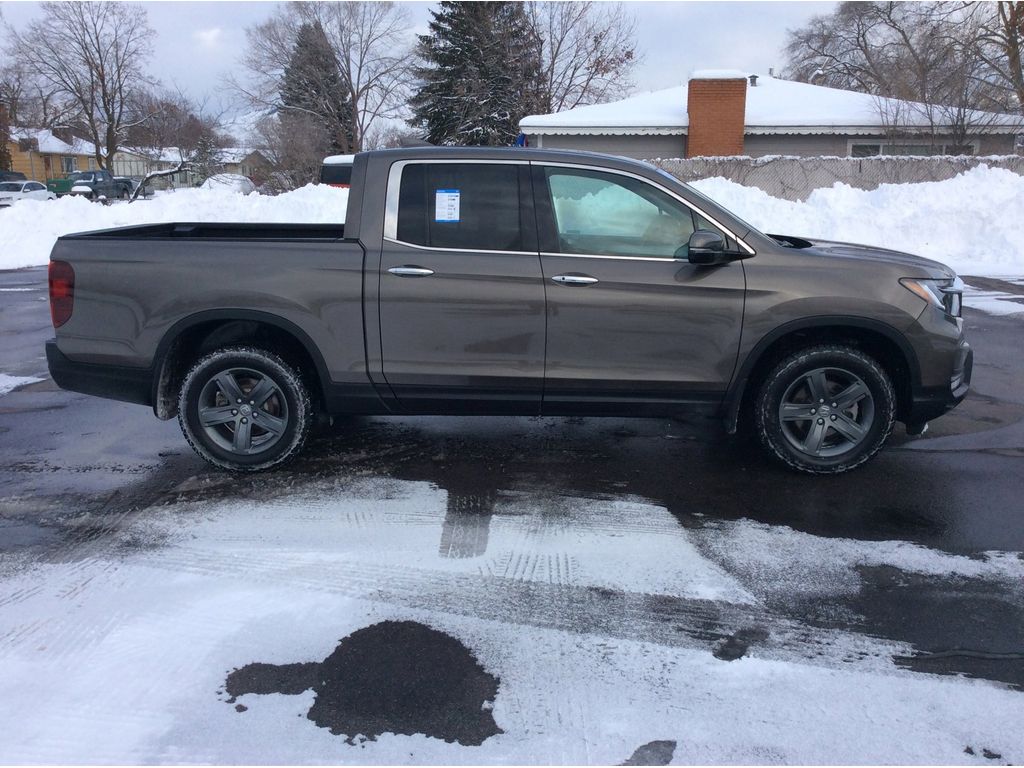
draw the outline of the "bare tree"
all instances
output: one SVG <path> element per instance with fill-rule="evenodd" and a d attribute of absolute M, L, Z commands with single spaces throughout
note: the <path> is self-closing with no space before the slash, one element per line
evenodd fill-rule
<path fill-rule="evenodd" d="M 632 89 L 631 72 L 640 59 L 636 49 L 635 20 L 619 3 L 577 2 L 553 2 L 546 0 L 528 4 L 528 11 L 537 36 L 542 42 L 543 93 L 541 99 L 546 112 L 556 112 L 624 97 Z"/>
<path fill-rule="evenodd" d="M 992 70 L 979 43 L 985 36 L 982 19 L 990 19 L 994 4 L 954 3 L 843 2 L 832 14 L 813 18 L 804 28 L 790 32 L 786 75 L 794 79 L 869 93 L 877 97 L 879 115 L 890 141 L 914 135 L 917 143 L 928 143 L 933 151 L 969 152 L 969 141 L 994 123 L 1007 124 L 1006 117 L 995 113 L 1006 111 L 1006 101 L 993 81 Z"/>
<path fill-rule="evenodd" d="M 335 55 L 353 115 L 354 136 L 353 149 L 358 151 L 366 146 L 366 138 L 377 134 L 375 128 L 380 121 L 398 117 L 403 110 L 411 62 L 408 17 L 403 7 L 391 2 L 294 2 L 284 5 L 267 21 L 247 29 L 248 47 L 242 63 L 249 76 L 247 83 L 231 77 L 227 83 L 253 107 L 281 109 L 280 86 L 302 24 L 319 22 Z"/>
<path fill-rule="evenodd" d="M 992 81 L 1012 95 L 1012 99 L 1007 100 L 1008 106 L 1024 114 L 1024 2 L 1010 2 L 1003 1 L 994 3 L 977 3 L 974 8 L 979 20 L 977 39 L 978 54 L 989 68 L 993 76 Z"/>
<path fill-rule="evenodd" d="M 9 30 L 16 56 L 34 70 L 55 95 L 62 97 L 74 105 L 82 129 L 95 146 L 95 158 L 100 168 L 106 168 L 133 120 L 129 105 L 135 90 L 152 82 L 144 73 L 143 66 L 151 51 L 153 30 L 149 27 L 145 8 L 127 3 L 98 1 L 46 3 L 41 6 L 42 18 L 29 23 L 23 32 Z"/>

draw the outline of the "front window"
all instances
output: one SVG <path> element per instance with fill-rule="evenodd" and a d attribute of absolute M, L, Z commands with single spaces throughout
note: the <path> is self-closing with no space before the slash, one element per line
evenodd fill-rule
<path fill-rule="evenodd" d="M 76 169 L 76 158 L 72 156 L 62 156 L 61 159 L 62 170 L 65 175 L 73 173 Z"/>
<path fill-rule="evenodd" d="M 696 222 L 691 209 L 650 184 L 629 177 L 595 171 L 552 167 L 545 168 L 560 253 L 633 257 L 684 258 L 689 238 L 696 228 L 715 228 L 703 219 Z"/>
<path fill-rule="evenodd" d="M 522 234 L 523 228 L 520 186 L 528 166 L 516 164 L 464 163 L 412 163 L 403 168 L 400 186 L 397 221 L 397 239 L 407 243 L 436 248 L 519 251 L 524 250 Z"/>

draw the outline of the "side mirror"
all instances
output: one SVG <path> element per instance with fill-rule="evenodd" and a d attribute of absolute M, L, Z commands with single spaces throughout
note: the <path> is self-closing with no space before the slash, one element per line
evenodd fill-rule
<path fill-rule="evenodd" d="M 688 260 L 693 264 L 710 265 L 724 263 L 729 260 L 726 255 L 724 238 L 717 232 L 698 229 L 691 234 L 686 251 Z"/>

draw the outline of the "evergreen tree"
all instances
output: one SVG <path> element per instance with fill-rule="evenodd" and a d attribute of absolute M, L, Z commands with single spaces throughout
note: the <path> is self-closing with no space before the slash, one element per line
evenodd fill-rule
<path fill-rule="evenodd" d="M 420 36 L 417 50 L 422 63 L 414 71 L 421 84 L 411 100 L 413 116 L 409 123 L 424 132 L 427 140 L 434 144 L 478 146 L 512 145 L 519 131 L 519 120 L 537 109 L 540 94 L 541 46 L 522 4 L 517 2 L 461 2 L 446 0 L 433 13 L 429 34 Z"/>
<path fill-rule="evenodd" d="M 290 61 L 284 72 L 281 88 L 281 116 L 286 124 L 291 116 L 304 116 L 299 122 L 306 123 L 308 118 L 324 130 L 329 139 L 328 151 L 335 153 L 349 153 L 354 144 L 353 113 L 333 50 L 320 23 L 305 23 L 300 27 Z"/>

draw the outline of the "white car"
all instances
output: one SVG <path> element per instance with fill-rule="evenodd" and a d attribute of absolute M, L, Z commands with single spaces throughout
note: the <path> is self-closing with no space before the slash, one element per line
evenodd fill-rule
<path fill-rule="evenodd" d="M 236 192 L 246 195 L 250 194 L 255 191 L 256 187 L 254 183 L 247 177 L 239 174 L 223 173 L 211 176 L 204 181 L 200 188 L 205 189 L 216 189 Z"/>
<path fill-rule="evenodd" d="M 18 201 L 27 199 L 48 200 L 56 199 L 56 194 L 51 191 L 43 184 L 37 181 L 14 181 L 0 182 L 0 206 L 8 206 Z"/>

